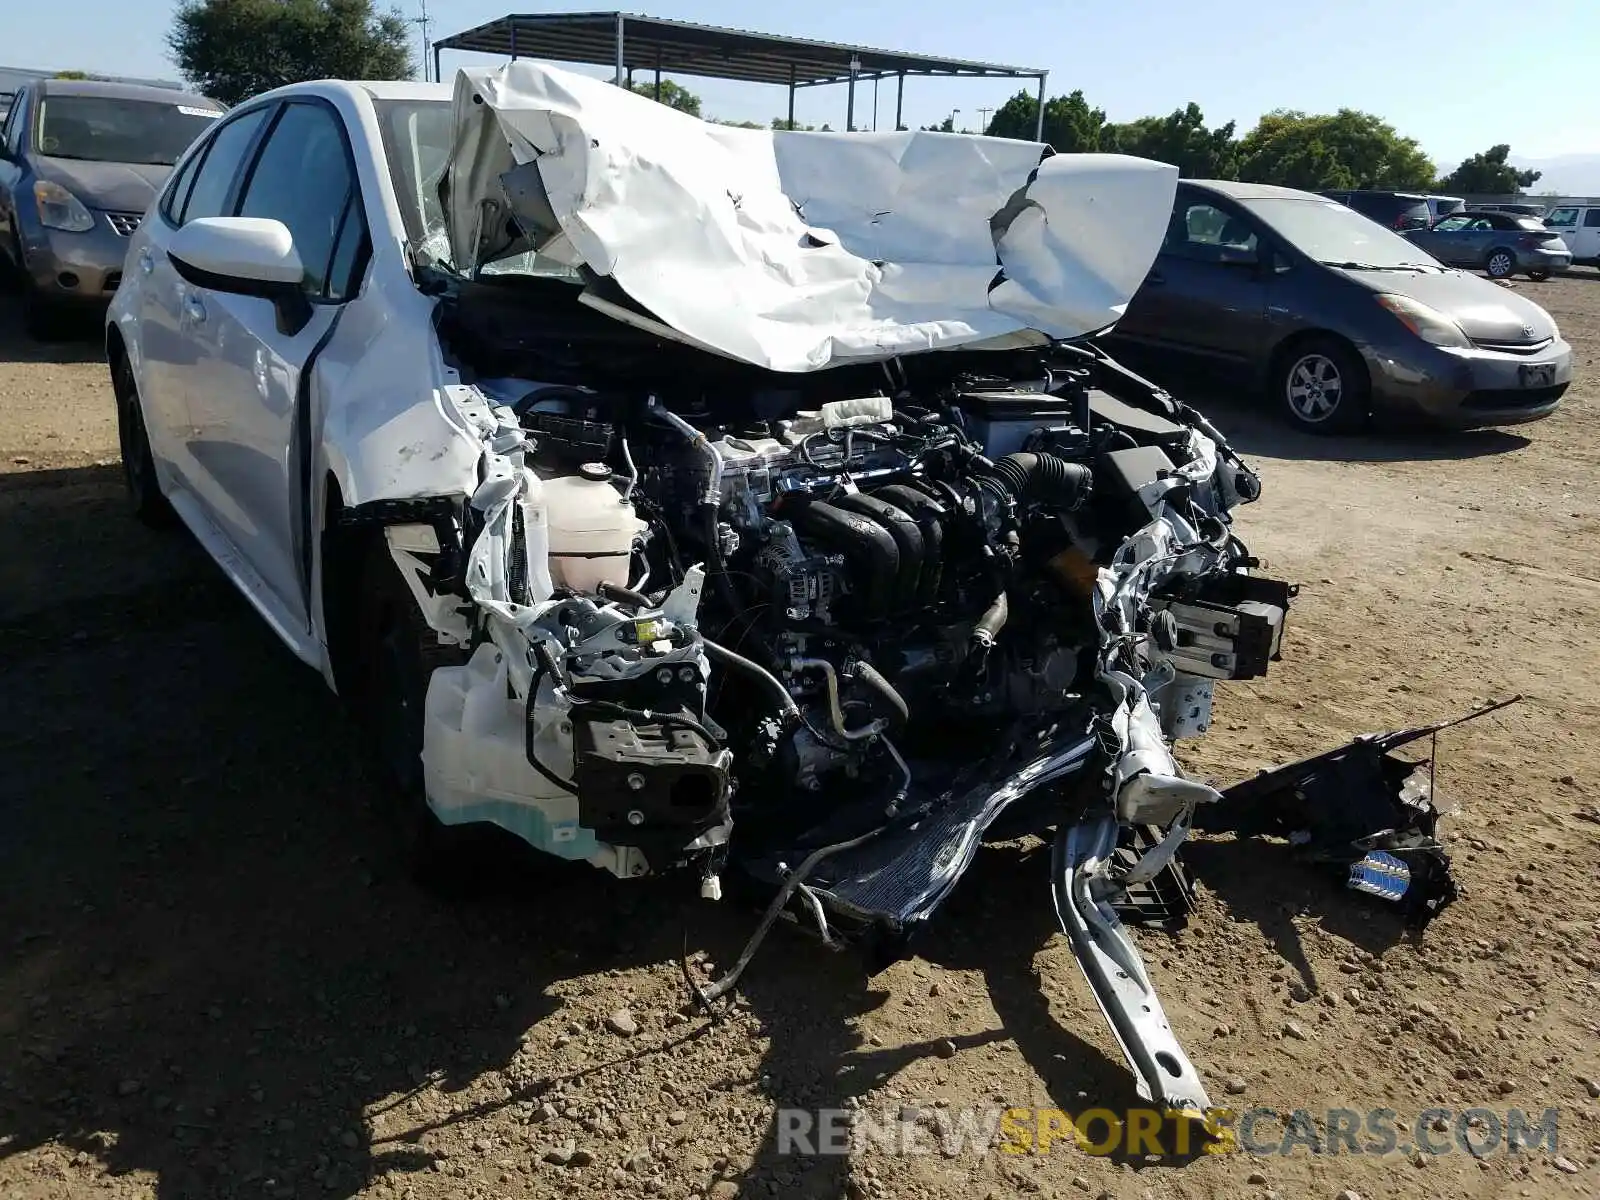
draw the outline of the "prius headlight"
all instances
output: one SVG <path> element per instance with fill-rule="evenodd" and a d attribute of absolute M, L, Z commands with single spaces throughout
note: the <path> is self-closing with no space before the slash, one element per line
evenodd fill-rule
<path fill-rule="evenodd" d="M 1434 308 L 1409 297 L 1393 294 L 1378 294 L 1376 300 L 1419 338 L 1435 346 L 1454 348 L 1468 348 L 1473 344 L 1457 323 Z"/>

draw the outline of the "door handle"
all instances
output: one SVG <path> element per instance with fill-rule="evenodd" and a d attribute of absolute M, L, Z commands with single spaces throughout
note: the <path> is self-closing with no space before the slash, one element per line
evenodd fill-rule
<path fill-rule="evenodd" d="M 151 273 L 154 268 L 154 261 L 152 256 L 148 247 L 142 247 L 139 252 L 138 261 L 139 267 L 142 273 L 147 274 Z"/>
<path fill-rule="evenodd" d="M 191 294 L 185 298 L 185 310 L 189 320 L 197 324 L 202 323 L 206 320 L 207 313 L 204 305 L 198 296 Z"/>

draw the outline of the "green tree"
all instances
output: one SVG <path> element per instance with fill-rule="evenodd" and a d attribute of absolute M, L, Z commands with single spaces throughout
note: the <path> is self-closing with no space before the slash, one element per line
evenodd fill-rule
<path fill-rule="evenodd" d="M 1088 104 L 1081 89 L 1068 95 L 1049 98 L 1044 107 L 1043 140 L 1060 153 L 1091 152 L 1106 149 L 1109 138 L 1105 112 Z M 985 132 L 992 136 L 1032 141 L 1036 135 L 1038 104 L 1037 98 L 1024 90 L 1017 93 L 994 113 Z"/>
<path fill-rule="evenodd" d="M 64 70 L 55 72 L 54 78 L 62 80 L 88 80 L 89 76 L 86 72 L 79 70 Z"/>
<path fill-rule="evenodd" d="M 668 107 L 695 117 L 701 117 L 701 101 L 699 97 L 670 79 L 662 79 L 660 86 L 660 102 Z M 653 80 L 646 82 L 636 82 L 631 85 L 631 91 L 651 99 L 656 99 L 656 86 Z"/>
<path fill-rule="evenodd" d="M 1239 144 L 1238 177 L 1247 181 L 1314 190 L 1332 188 L 1369 188 L 1424 191 L 1434 186 L 1434 166 L 1414 139 L 1402 137 L 1378 116 L 1343 108 L 1337 114 L 1317 114 L 1280 110 L 1267 114 Z"/>
<path fill-rule="evenodd" d="M 1508 164 L 1510 145 L 1500 144 L 1466 159 L 1455 170 L 1440 181 L 1440 190 L 1468 195 L 1504 195 L 1517 193 L 1536 182 L 1542 173 L 1535 170 L 1520 170 Z"/>
<path fill-rule="evenodd" d="M 934 132 L 953 133 L 955 132 L 954 118 L 953 114 L 944 118 L 942 122 L 921 127 L 922 131 Z"/>
<path fill-rule="evenodd" d="M 791 123 L 786 117 L 773 117 L 770 128 L 777 131 L 789 130 L 800 131 L 815 131 L 818 127 L 798 122 Z"/>
<path fill-rule="evenodd" d="M 201 92 L 230 105 L 266 90 L 310 78 L 403 79 L 413 76 L 407 23 L 396 11 L 378 12 L 370 0 L 180 0 L 167 40 L 173 59 L 186 79 Z"/>
<path fill-rule="evenodd" d="M 1192 102 L 1164 117 L 1145 117 L 1130 123 L 1109 126 L 1102 138 L 1101 147 L 1178 166 L 1181 176 L 1188 178 L 1235 179 L 1238 175 L 1238 145 L 1234 137 L 1234 124 L 1230 122 L 1215 129 L 1207 129 L 1201 108 Z"/>

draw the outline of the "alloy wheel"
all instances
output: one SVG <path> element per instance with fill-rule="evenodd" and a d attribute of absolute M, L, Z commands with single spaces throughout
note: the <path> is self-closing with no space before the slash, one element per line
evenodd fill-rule
<path fill-rule="evenodd" d="M 1344 392 L 1344 381 L 1337 364 L 1322 353 L 1310 353 L 1298 359 L 1288 371 L 1286 387 L 1286 399 L 1290 407 L 1301 420 L 1311 424 L 1321 423 L 1331 417 L 1337 411 Z"/>
<path fill-rule="evenodd" d="M 1508 252 L 1500 251 L 1491 256 L 1487 264 L 1487 272 L 1491 277 L 1499 279 L 1509 277 L 1513 272 L 1515 264 L 1514 260 Z"/>

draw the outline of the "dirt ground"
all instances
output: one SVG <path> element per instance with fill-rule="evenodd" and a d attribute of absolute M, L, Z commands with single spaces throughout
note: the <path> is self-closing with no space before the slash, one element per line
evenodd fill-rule
<path fill-rule="evenodd" d="M 1556 417 L 1518 430 L 1323 441 L 1285 433 L 1242 400 L 1209 409 L 1263 473 L 1265 497 L 1242 515 L 1242 533 L 1279 575 L 1302 582 L 1282 660 L 1266 680 L 1222 692 L 1213 731 L 1186 753 L 1197 770 L 1222 783 L 1373 730 L 1431 721 L 1519 691 L 1524 703 L 1440 738 L 1439 787 L 1458 809 L 1445 823 L 1465 895 L 1416 941 L 1383 908 L 1306 871 L 1282 845 L 1205 840 L 1187 852 L 1202 898 L 1185 932 L 1138 934 L 1174 1027 L 1219 1102 L 1279 1112 L 1394 1109 L 1401 1136 L 1392 1153 L 1087 1154 L 1064 1139 L 1045 1155 L 988 1150 L 802 1158 L 777 1153 L 777 1107 L 856 1108 L 877 1117 L 915 1106 L 938 1133 L 970 1109 L 1131 1107 L 1138 1099 L 1049 909 L 1046 856 L 1013 845 L 986 850 L 916 958 L 866 979 L 856 960 L 780 931 L 754 963 L 735 1014 L 715 1026 L 687 1013 L 678 960 L 683 948 L 728 962 L 754 923 L 742 908 L 691 904 L 655 885 L 614 885 L 587 868 L 540 878 L 509 869 L 484 898 L 449 903 L 418 892 L 397 872 L 383 815 L 339 709 L 184 536 L 149 533 L 123 511 L 111 397 L 94 342 L 33 348 L 0 306 L 0 695 L 9 718 L 0 723 L 0 1198 L 115 1197 L 841 1197 L 1538 1197 L 1600 1194 L 1600 984 L 1600 363 L 1600 275 L 1589 272 L 1517 288 L 1549 307 L 1576 348 L 1578 382 Z M 1559 1110 L 1559 1143 L 1518 1154 L 1406 1153 L 1417 1119 L 1431 1109 Z M 1263 1118 L 1250 1144 L 1276 1143 L 1284 1126 Z"/>

